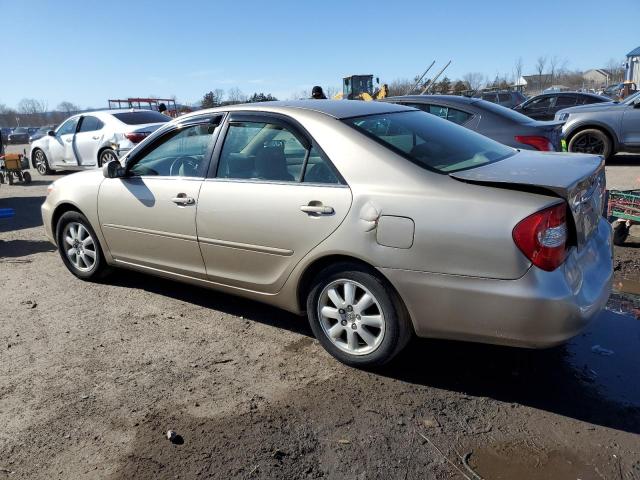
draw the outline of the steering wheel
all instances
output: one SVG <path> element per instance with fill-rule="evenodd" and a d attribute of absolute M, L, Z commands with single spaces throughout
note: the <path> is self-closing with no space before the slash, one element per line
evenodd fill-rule
<path fill-rule="evenodd" d="M 180 172 L 180 168 L 184 170 L 184 167 L 190 168 L 195 174 L 191 176 L 196 176 L 199 168 L 199 163 L 195 157 L 189 156 L 183 156 L 175 158 L 171 164 L 169 170 L 169 176 L 179 176 Z"/>

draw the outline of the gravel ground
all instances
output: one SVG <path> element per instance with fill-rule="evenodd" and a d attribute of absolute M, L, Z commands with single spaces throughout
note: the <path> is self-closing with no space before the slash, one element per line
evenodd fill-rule
<path fill-rule="evenodd" d="M 540 352 L 445 341 L 416 340 L 391 366 L 372 372 L 350 369 L 338 363 L 322 350 L 303 319 L 257 303 L 130 272 L 118 272 L 102 284 L 82 282 L 68 273 L 42 231 L 39 207 L 51 178 L 37 175 L 33 184 L 0 187 L 0 207 L 14 207 L 17 214 L 13 220 L 0 220 L 0 466 L 0 479 L 251 478 L 423 479 L 474 478 L 463 462 L 484 479 L 640 479 L 640 323 L 629 315 L 605 311 L 586 332 L 563 347 Z M 627 246 L 616 249 L 616 269 L 621 278 L 639 277 L 639 238 L 630 238 Z M 176 444 L 165 438 L 170 428 L 179 434 Z"/>

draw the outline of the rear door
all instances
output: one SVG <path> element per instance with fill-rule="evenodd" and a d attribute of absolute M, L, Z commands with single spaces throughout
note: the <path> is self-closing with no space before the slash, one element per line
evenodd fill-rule
<path fill-rule="evenodd" d="M 90 115 L 85 115 L 81 117 L 74 142 L 76 156 L 80 165 L 88 166 L 97 165 L 98 150 L 103 138 L 104 123 L 98 117 Z"/>
<path fill-rule="evenodd" d="M 198 238 L 206 267 L 207 279 L 220 284 L 269 293 L 278 292 L 296 264 L 340 225 L 351 205 L 351 192 L 322 150 L 307 133 L 287 117 L 271 114 L 232 113 L 221 135 L 224 141 L 217 144 L 212 169 L 200 192 L 197 220 Z"/>

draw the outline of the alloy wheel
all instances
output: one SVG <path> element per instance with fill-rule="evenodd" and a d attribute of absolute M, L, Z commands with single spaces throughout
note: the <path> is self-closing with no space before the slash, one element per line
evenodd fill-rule
<path fill-rule="evenodd" d="M 97 259 L 96 242 L 86 227 L 80 223 L 76 222 L 70 222 L 64 227 L 63 236 L 65 245 L 63 246 L 66 256 L 72 264 L 78 271 L 87 272 L 94 268 Z"/>
<path fill-rule="evenodd" d="M 115 160 L 117 160 L 117 157 L 115 153 L 111 150 L 105 150 L 101 155 L 100 159 L 101 161 L 101 165 L 99 166 L 103 166 L 106 164 Z"/>
<path fill-rule="evenodd" d="M 45 157 L 43 152 L 39 150 L 35 152 L 35 163 L 37 171 L 42 175 L 46 175 L 47 171 L 47 167 Z"/>
<path fill-rule="evenodd" d="M 604 142 L 599 138 L 596 137 L 589 134 L 584 134 L 577 139 L 574 143 L 572 151 L 582 153 L 601 154 L 604 152 L 605 148 Z"/>
<path fill-rule="evenodd" d="M 340 279 L 332 282 L 323 289 L 318 299 L 318 316 L 322 328 L 328 339 L 337 347 L 347 353 L 354 355 L 364 355 L 373 352 L 380 346 L 385 334 L 385 317 L 378 301 L 372 293 L 360 283 L 346 279 Z"/>

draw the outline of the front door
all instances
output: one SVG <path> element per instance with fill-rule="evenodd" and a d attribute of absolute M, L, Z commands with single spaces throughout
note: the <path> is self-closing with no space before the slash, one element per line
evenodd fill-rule
<path fill-rule="evenodd" d="M 640 98 L 638 98 L 635 103 L 626 107 L 623 116 L 621 125 L 622 141 L 627 147 L 640 148 Z"/>
<path fill-rule="evenodd" d="M 97 165 L 98 159 L 98 150 L 103 138 L 104 123 L 97 117 L 90 115 L 86 115 L 81 118 L 74 141 L 75 145 L 75 151 L 80 165 L 88 166 Z"/>
<path fill-rule="evenodd" d="M 176 274 L 204 278 L 205 268 L 197 241 L 196 218 L 200 190 L 209 164 L 215 129 L 210 123 L 181 126 L 167 132 L 131 158 L 127 164 L 125 177 L 105 179 L 101 185 L 98 200 L 98 213 L 101 228 L 111 255 L 118 262 Z"/>
<path fill-rule="evenodd" d="M 78 165 L 73 146 L 74 137 L 78 123 L 79 117 L 73 117 L 65 121 L 55 132 L 55 136 L 48 136 L 47 149 L 48 149 L 47 156 L 51 167 L 69 165 Z"/>
<path fill-rule="evenodd" d="M 351 192 L 330 162 L 317 145 L 292 124 L 280 117 L 233 114 L 227 126 L 223 144 L 216 147 L 217 168 L 204 183 L 200 193 L 197 217 L 198 236 L 209 280 L 226 285 L 274 294 L 281 288 L 295 265 L 316 246 L 335 231 L 345 217 L 351 205 Z"/>

